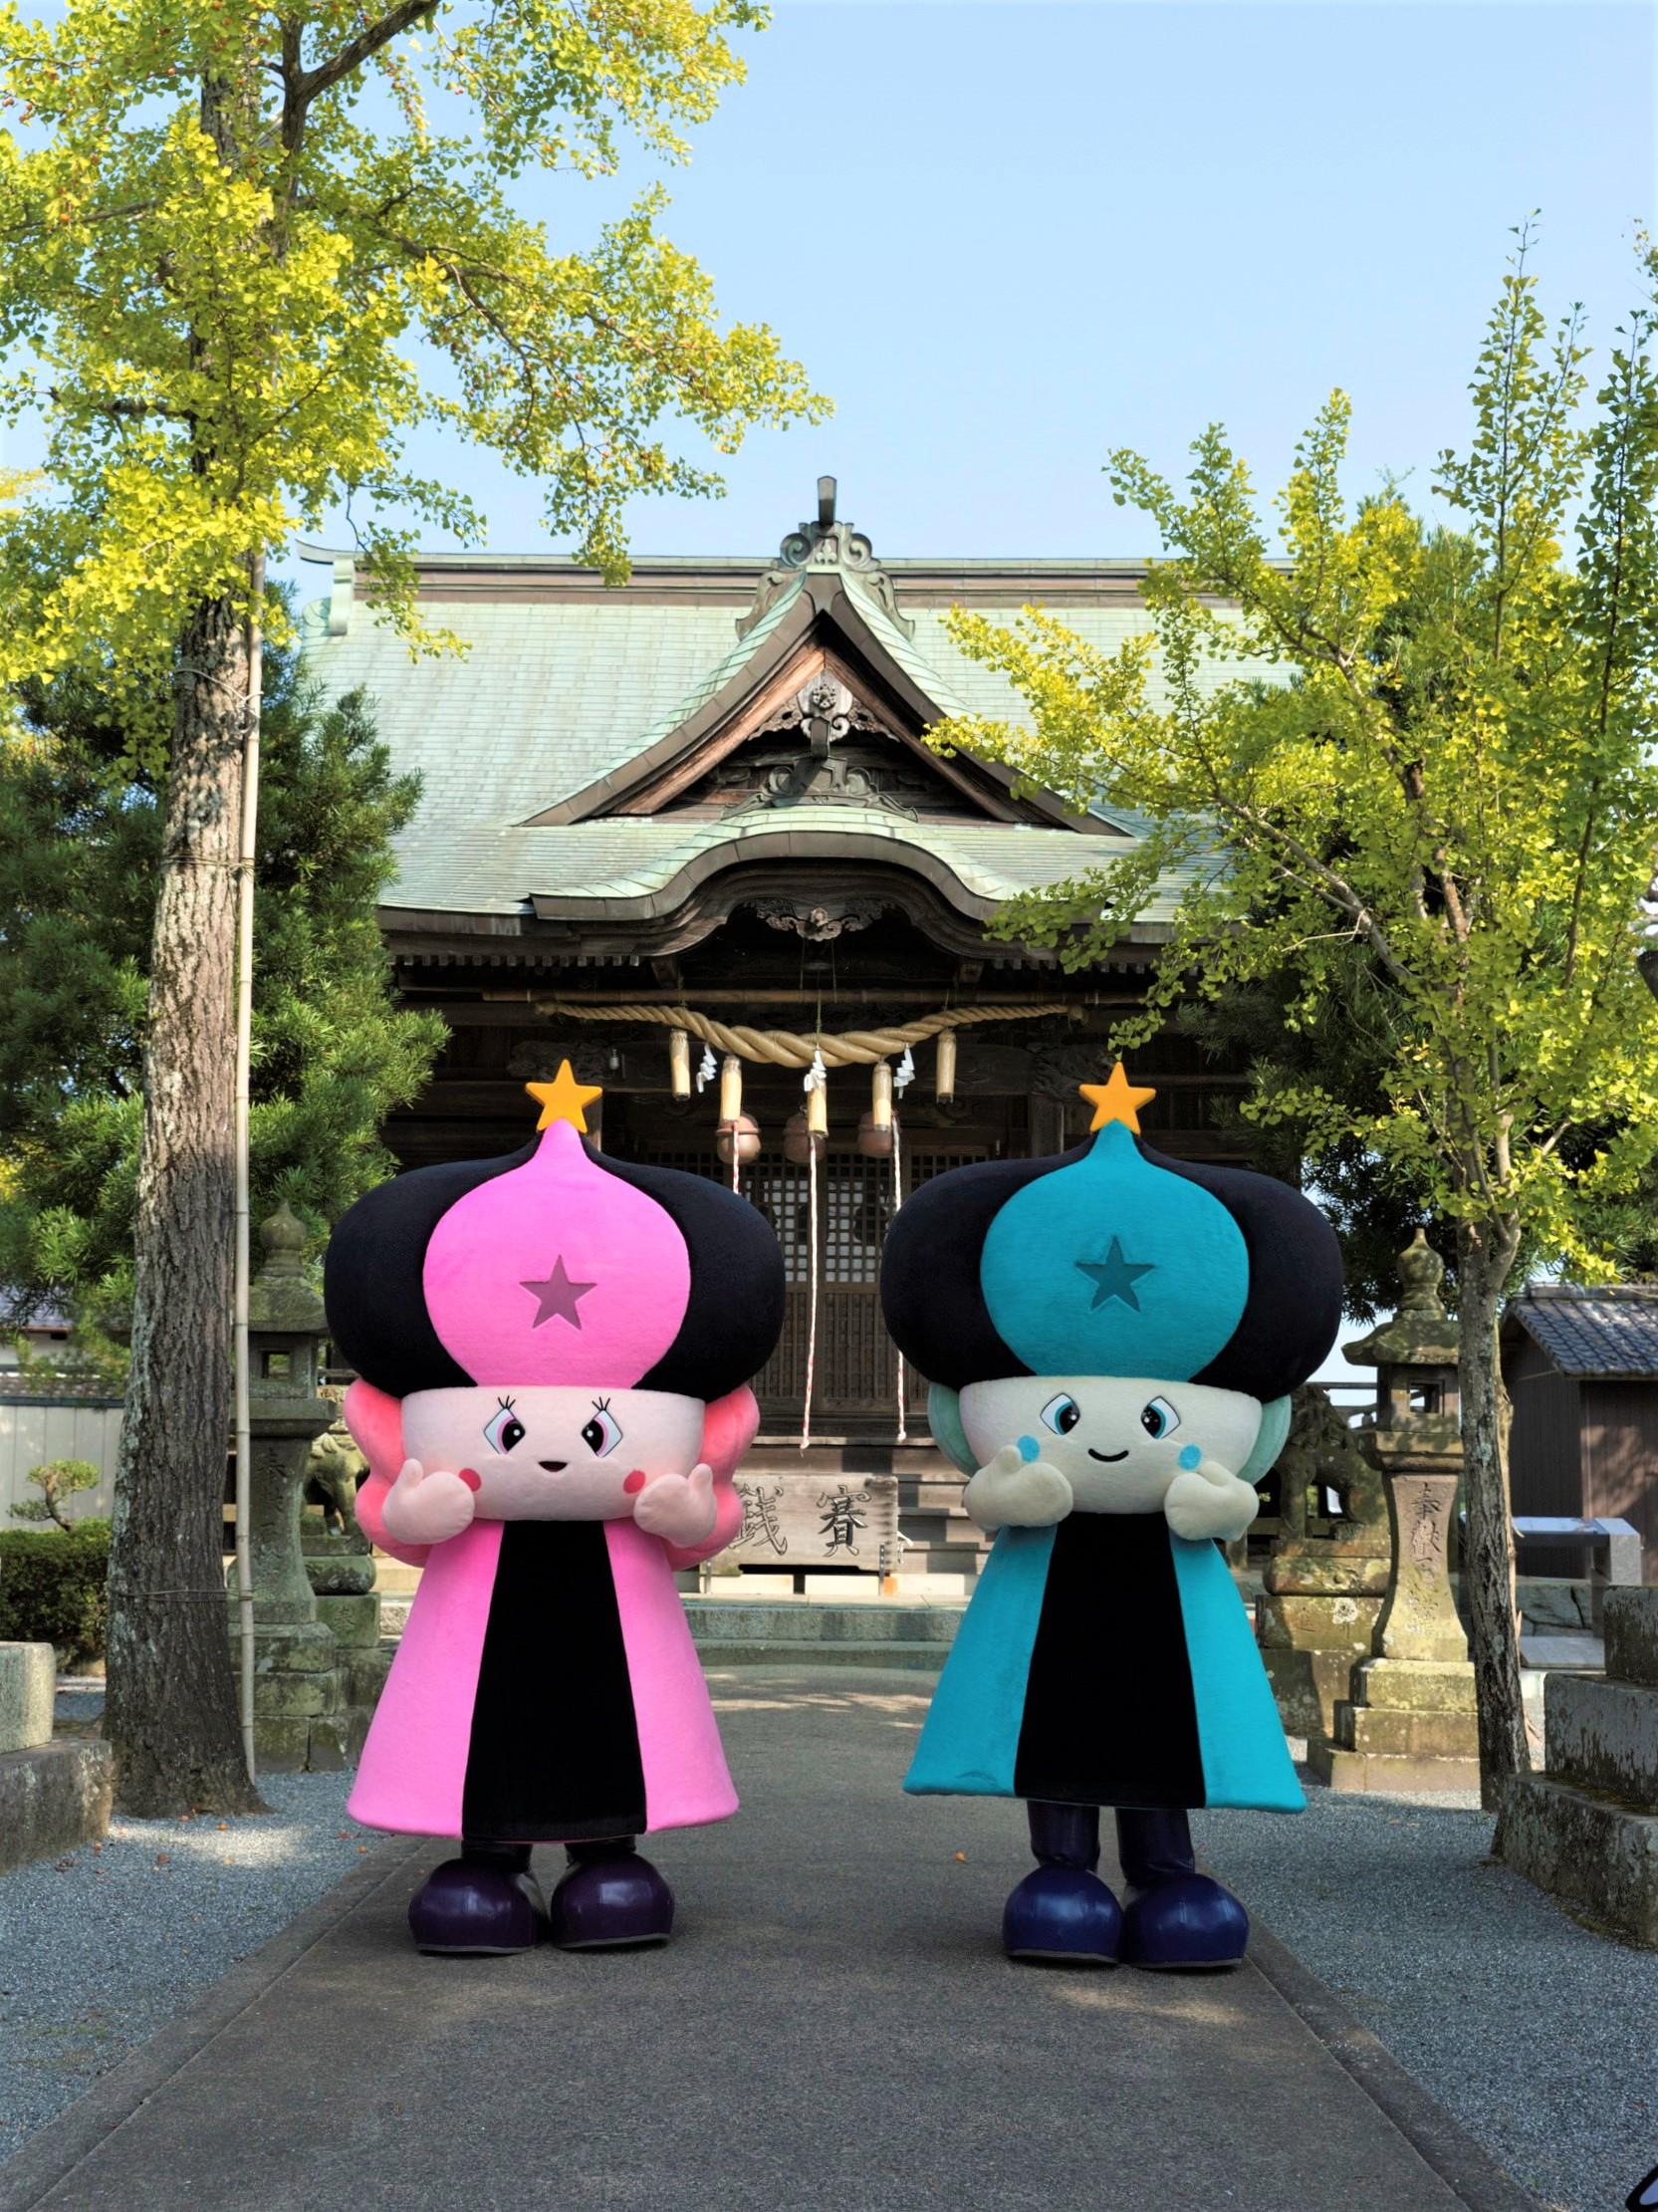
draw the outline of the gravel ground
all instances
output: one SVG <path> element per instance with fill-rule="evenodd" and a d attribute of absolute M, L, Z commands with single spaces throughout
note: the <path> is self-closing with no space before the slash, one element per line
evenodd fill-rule
<path fill-rule="evenodd" d="M 1348 1796 L 1311 1785 L 1306 1815 L 1290 1820 L 1228 1811 L 1202 1814 L 1193 1823 L 1200 1852 L 1287 1945 L 1521 2183 L 1558 2212 L 1609 2212 L 1658 2161 L 1658 1957 L 1589 1933 L 1527 1882 L 1488 1858 L 1493 1823 L 1473 1798 Z"/>
<path fill-rule="evenodd" d="M 267 1776 L 260 1785 L 272 1815 L 221 1825 L 210 1817 L 168 1822 L 116 1819 L 106 1843 L 0 1876 L 0 2159 L 183 2010 L 237 1962 L 261 1946 L 351 1869 L 378 1838 L 349 1820 L 344 1811 L 351 1775 Z M 82 1691 L 59 1697 L 60 1724 L 95 1720 L 101 1697 Z"/>

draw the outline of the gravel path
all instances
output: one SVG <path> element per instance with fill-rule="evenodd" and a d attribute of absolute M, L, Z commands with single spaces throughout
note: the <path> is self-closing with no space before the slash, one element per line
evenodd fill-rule
<path fill-rule="evenodd" d="M 1287 1945 L 1521 2183 L 1558 2212 L 1609 2212 L 1658 2161 L 1658 1957 L 1590 1934 L 1530 1884 L 1488 1858 L 1493 1824 L 1472 1798 L 1347 1796 L 1310 1786 L 1306 1814 L 1288 1820 L 1247 1813 L 1207 1812 L 1193 1822 L 1200 1852 Z"/>
<path fill-rule="evenodd" d="M 0 2159 L 187 2006 L 238 1961 L 261 1946 L 352 1868 L 378 1838 L 349 1820 L 344 1811 L 351 1775 L 266 1777 L 261 1786 L 272 1815 L 221 1825 L 210 1817 L 167 1823 L 117 1818 L 105 1843 L 0 1876 Z M 60 1716 L 82 1724 L 96 1717 L 93 1698 L 73 1694 L 60 1702 Z"/>

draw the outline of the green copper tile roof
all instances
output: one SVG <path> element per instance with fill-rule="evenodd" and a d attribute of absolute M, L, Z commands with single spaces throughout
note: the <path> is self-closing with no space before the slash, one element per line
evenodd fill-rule
<path fill-rule="evenodd" d="M 995 902 L 1104 864 L 1129 846 L 1103 838 L 1081 841 L 1070 832 L 1023 826 L 916 823 L 871 809 L 816 803 L 787 809 L 756 809 L 738 821 L 688 823 L 672 817 L 619 818 L 555 828 L 457 828 L 447 835 L 421 837 L 403 849 L 400 878 L 386 895 L 386 905 L 423 910 L 510 914 L 521 912 L 535 894 L 636 901 L 664 889 L 699 854 L 782 833 L 842 833 L 931 855 L 946 865 L 973 896 Z M 1176 886 L 1171 883 L 1142 919 L 1168 919 Z"/>
<path fill-rule="evenodd" d="M 457 601 L 430 606 L 429 618 L 468 641 L 467 654 L 415 657 L 357 602 L 348 635 L 327 634 L 325 600 L 305 610 L 306 656 L 331 697 L 361 687 L 398 771 L 419 773 L 423 797 L 415 820 L 397 841 L 399 872 L 386 904 L 430 911 L 514 914 L 536 893 L 636 898 L 663 889 L 686 863 L 713 846 L 785 829 L 847 831 L 936 854 L 974 896 L 996 900 L 1105 863 L 1114 848 L 1108 839 L 1020 825 L 917 825 L 880 808 L 817 805 L 748 811 L 716 823 L 626 816 L 540 830 L 522 827 L 529 818 L 619 768 L 688 719 L 766 647 L 799 594 L 797 584 L 745 637 L 735 637 L 732 605 L 686 606 L 617 593 L 612 600 Z M 942 610 L 906 610 L 911 636 L 849 576 L 857 609 L 879 643 L 944 714 L 972 712 L 1018 721 L 1020 703 L 1003 676 L 965 658 L 948 638 Z M 1047 610 L 1091 643 L 1109 650 L 1149 626 L 1143 609 L 1132 606 Z M 1143 918 L 1166 919 L 1177 883 Z M 1212 672 L 1216 685 L 1246 670 L 1234 662 Z"/>

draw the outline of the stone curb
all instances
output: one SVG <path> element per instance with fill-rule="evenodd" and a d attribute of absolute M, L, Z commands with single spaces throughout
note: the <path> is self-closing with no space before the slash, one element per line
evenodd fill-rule
<path fill-rule="evenodd" d="M 1253 1919 L 1247 1958 L 1439 2178 L 1471 2212 L 1547 2212 L 1542 2203 L 1518 2184 L 1312 1973 L 1275 1936 Z"/>
<path fill-rule="evenodd" d="M 429 1840 L 396 1836 L 382 1844 L 309 1908 L 207 1990 L 183 2015 L 156 2033 L 38 2131 L 0 2169 L 0 2212 L 29 2212 L 106 2139 L 193 2060 L 323 1938 L 415 1855 Z"/>

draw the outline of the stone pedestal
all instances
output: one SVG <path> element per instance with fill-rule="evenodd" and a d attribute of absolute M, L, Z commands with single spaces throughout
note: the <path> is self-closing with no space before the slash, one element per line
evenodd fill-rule
<path fill-rule="evenodd" d="M 1420 1232 L 1399 1259 L 1404 1295 L 1394 1321 L 1343 1351 L 1350 1362 L 1378 1368 L 1376 1412 L 1360 1436 L 1361 1448 L 1382 1479 L 1389 1515 L 1390 1564 L 1386 1595 L 1372 1634 L 1371 1655 L 1354 1665 L 1348 1694 L 1336 1704 L 1329 1739 L 1308 1747 L 1309 1768 L 1334 1789 L 1465 1792 L 1480 1787 L 1474 1674 L 1449 1576 L 1449 1540 L 1462 1466 L 1456 1324 L 1446 1316 L 1438 1294 L 1444 1266 Z"/>
<path fill-rule="evenodd" d="M 1544 1690 L 1545 1773 L 1518 1780 L 1500 1818 L 1494 1850 L 1507 1864 L 1552 1894 L 1587 1923 L 1637 1946 L 1658 1950 L 1658 1589 L 1609 1591 L 1605 1598 L 1606 1677 L 1549 1675 Z"/>
<path fill-rule="evenodd" d="M 322 1515 L 307 1511 L 303 1521 L 304 1566 L 315 1595 L 317 1616 L 333 1634 L 340 1699 L 337 1715 L 347 1758 L 355 1761 L 360 1751 L 389 1667 L 391 1653 L 380 1649 L 380 1601 L 375 1590 L 376 1566 L 368 1540 L 355 1525 L 349 1498 L 340 1493 L 351 1525 L 338 1530 L 329 1528 Z M 319 1439 L 319 1446 L 330 1446 L 332 1435 Z"/>
<path fill-rule="evenodd" d="M 1287 1733 L 1306 1738 L 1309 1744 L 1332 1737 L 1336 1702 L 1346 1696 L 1353 1659 L 1368 1654 L 1388 1584 L 1389 1542 L 1380 1475 L 1357 1448 L 1351 1431 L 1316 1385 L 1296 1392 L 1292 1426 L 1278 1465 L 1280 1530 L 1267 1563 L 1264 1594 L 1256 1599 L 1257 1638 Z M 1334 1491 L 1341 1509 L 1338 1518 L 1326 1513 L 1322 1492 Z"/>
<path fill-rule="evenodd" d="M 1308 1747 L 1309 1766 L 1330 1788 L 1410 1792 L 1429 1790 L 1479 1790 L 1474 1678 L 1472 1664 L 1424 1659 L 1369 1658 L 1352 1667 L 1349 1695 L 1337 1705 L 1334 1740 Z"/>

